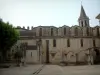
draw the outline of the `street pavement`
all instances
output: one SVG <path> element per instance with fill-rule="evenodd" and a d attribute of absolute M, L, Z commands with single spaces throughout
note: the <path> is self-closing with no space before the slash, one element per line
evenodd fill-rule
<path fill-rule="evenodd" d="M 0 75 L 31 75 L 37 70 L 40 68 L 41 68 L 42 65 L 28 65 L 24 66 L 18 67 L 4 68 L 1 69 L 0 67 Z"/>
<path fill-rule="evenodd" d="M 65 66 L 51 65 L 46 65 L 42 68 L 41 72 L 40 70 L 38 74 L 33 74 L 34 72 L 40 68 L 41 68 L 42 65 L 29 65 L 25 67 L 11 67 L 13 68 L 0 69 L 0 75 L 100 75 L 100 65 L 92 65 L 78 66 Z"/>
<path fill-rule="evenodd" d="M 92 65 L 78 66 L 65 66 L 61 67 L 63 66 L 53 65 L 46 65 L 45 68 L 37 75 L 100 75 L 100 65 Z"/>

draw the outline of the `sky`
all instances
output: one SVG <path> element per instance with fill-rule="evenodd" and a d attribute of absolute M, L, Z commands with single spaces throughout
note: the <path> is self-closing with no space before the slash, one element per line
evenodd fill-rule
<path fill-rule="evenodd" d="M 57 27 L 65 25 L 71 26 L 76 25 L 78 25 L 78 19 L 80 15 L 81 5 L 81 0 L 0 0 L 0 18 L 2 18 L 4 22 L 8 22 L 12 24 L 16 27 L 17 26 L 22 26 L 20 27 L 26 26 L 24 27 L 31 26 L 35 27 L 38 26 L 55 26 Z M 94 18 L 100 13 L 100 0 L 82 0 L 82 4 L 86 13 L 90 20 L 90 26 L 94 26 L 99 25 L 99 23 L 97 19 Z"/>

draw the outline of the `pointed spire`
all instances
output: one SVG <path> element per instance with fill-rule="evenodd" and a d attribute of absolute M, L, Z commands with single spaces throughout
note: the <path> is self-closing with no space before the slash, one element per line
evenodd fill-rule
<path fill-rule="evenodd" d="M 25 29 L 25 26 L 23 26 L 23 29 Z"/>
<path fill-rule="evenodd" d="M 81 11 L 80 16 L 78 20 L 83 19 L 89 19 L 86 14 L 82 5 L 81 6 Z"/>
<path fill-rule="evenodd" d="M 33 26 L 31 26 L 31 30 L 33 30 Z"/>
<path fill-rule="evenodd" d="M 80 17 L 78 18 L 79 26 L 84 27 L 89 27 L 89 19 L 86 14 L 82 5 L 81 3 L 81 8 Z"/>

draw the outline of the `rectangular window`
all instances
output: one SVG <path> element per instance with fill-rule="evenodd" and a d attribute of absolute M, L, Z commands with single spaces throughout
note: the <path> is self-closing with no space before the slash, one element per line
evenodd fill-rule
<path fill-rule="evenodd" d="M 70 47 L 70 41 L 71 40 L 67 39 L 67 47 Z"/>
<path fill-rule="evenodd" d="M 93 41 L 93 46 L 95 47 L 96 46 L 95 41 L 94 39 Z"/>
<path fill-rule="evenodd" d="M 97 28 L 97 36 L 99 36 L 99 28 Z"/>
<path fill-rule="evenodd" d="M 51 36 L 53 36 L 53 28 L 51 28 Z"/>
<path fill-rule="evenodd" d="M 75 31 L 75 35 L 78 36 L 78 28 L 76 26 Z"/>
<path fill-rule="evenodd" d="M 31 58 L 32 56 L 32 51 L 31 53 Z"/>
<path fill-rule="evenodd" d="M 80 40 L 81 47 L 83 47 L 83 39 Z"/>
<path fill-rule="evenodd" d="M 66 28 L 64 28 L 64 35 L 66 35 Z"/>
<path fill-rule="evenodd" d="M 88 37 L 89 35 L 89 28 L 86 29 L 87 35 Z"/>
<path fill-rule="evenodd" d="M 54 38 L 53 43 L 53 47 L 56 47 L 56 40 Z"/>
<path fill-rule="evenodd" d="M 40 28 L 39 31 L 39 36 L 42 36 L 42 28 Z"/>

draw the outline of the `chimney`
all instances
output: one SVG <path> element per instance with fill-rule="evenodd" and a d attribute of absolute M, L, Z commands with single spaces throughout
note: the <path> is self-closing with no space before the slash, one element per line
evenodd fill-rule
<path fill-rule="evenodd" d="M 29 26 L 27 26 L 28 31 L 29 30 Z"/>
<path fill-rule="evenodd" d="M 23 29 L 25 29 L 25 26 L 23 26 Z"/>
<path fill-rule="evenodd" d="M 0 17 L 0 21 L 4 21 L 1 19 Z"/>
<path fill-rule="evenodd" d="M 33 30 L 33 26 L 32 25 L 31 30 Z"/>
<path fill-rule="evenodd" d="M 19 26 L 17 26 L 17 28 L 22 28 Z"/>

